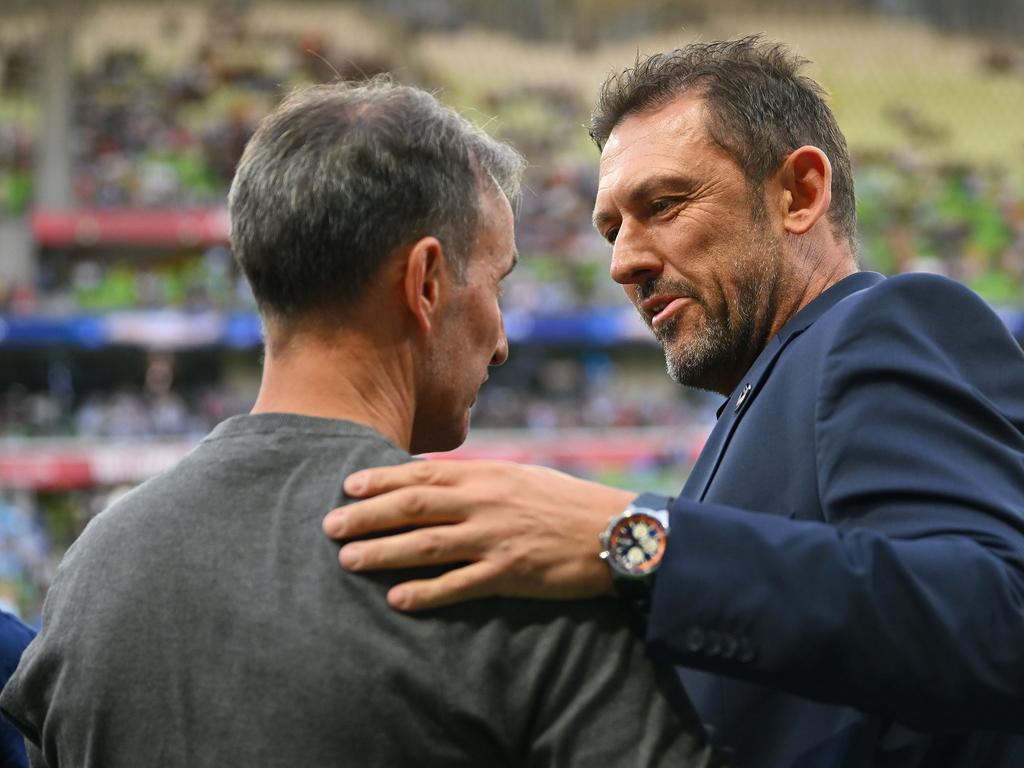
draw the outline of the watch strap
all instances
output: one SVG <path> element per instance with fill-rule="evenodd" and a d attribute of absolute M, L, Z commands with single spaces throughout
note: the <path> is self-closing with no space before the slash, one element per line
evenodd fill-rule
<path fill-rule="evenodd" d="M 674 501 L 673 497 L 650 492 L 645 492 L 637 496 L 630 504 L 626 511 L 645 511 L 649 513 L 661 522 L 666 532 L 669 532 L 669 510 Z"/>

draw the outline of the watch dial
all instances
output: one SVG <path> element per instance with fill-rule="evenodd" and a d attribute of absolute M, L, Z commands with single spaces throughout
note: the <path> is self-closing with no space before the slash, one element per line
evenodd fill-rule
<path fill-rule="evenodd" d="M 622 520 L 614 529 L 610 538 L 610 548 L 619 564 L 627 571 L 639 574 L 650 571 L 660 562 L 665 546 L 665 532 L 661 523 L 651 516 L 643 514 L 635 514 Z"/>

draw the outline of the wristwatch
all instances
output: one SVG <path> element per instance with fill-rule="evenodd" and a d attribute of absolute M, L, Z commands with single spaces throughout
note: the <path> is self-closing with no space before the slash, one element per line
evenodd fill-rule
<path fill-rule="evenodd" d="M 655 576 L 665 552 L 669 527 L 669 509 L 673 498 L 645 492 L 639 496 L 621 513 L 611 518 L 607 528 L 599 537 L 603 548 L 600 556 L 610 567 L 614 585 L 621 596 L 635 603 L 645 611 L 648 606 Z"/>

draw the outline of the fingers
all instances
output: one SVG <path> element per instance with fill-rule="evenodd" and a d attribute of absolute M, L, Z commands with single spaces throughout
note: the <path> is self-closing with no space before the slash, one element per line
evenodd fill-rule
<path fill-rule="evenodd" d="M 412 485 L 442 485 L 450 482 L 450 478 L 458 472 L 457 461 L 413 461 L 403 464 L 362 470 L 349 475 L 344 482 L 344 490 L 348 495 L 360 498 L 371 496 Z"/>
<path fill-rule="evenodd" d="M 395 586 L 388 592 L 387 599 L 390 606 L 401 611 L 417 611 L 440 607 L 470 600 L 492 596 L 499 593 L 498 584 L 499 570 L 486 561 L 474 563 L 449 571 L 438 577 L 431 579 L 410 581 Z"/>
<path fill-rule="evenodd" d="M 322 525 L 324 532 L 332 538 L 348 538 L 396 528 L 458 522 L 463 518 L 459 513 L 459 496 L 447 488 L 435 487 L 412 487 L 398 489 L 379 496 L 334 509 L 325 516 Z"/>
<path fill-rule="evenodd" d="M 438 526 L 419 529 L 387 537 L 348 543 L 341 548 L 339 559 L 343 567 L 352 571 L 378 570 L 449 564 L 474 559 L 481 553 L 479 543 L 469 539 L 453 526 Z"/>
<path fill-rule="evenodd" d="M 346 492 L 363 500 L 332 511 L 324 518 L 323 529 L 330 537 L 351 539 L 378 532 L 413 528 L 380 538 L 350 541 L 340 550 L 339 561 L 347 570 L 362 571 L 460 564 L 440 577 L 396 585 L 388 600 L 401 610 L 419 610 L 490 595 L 557 598 L 594 596 L 611 590 L 607 567 L 598 559 L 598 536 L 613 514 L 624 509 L 635 494 L 582 480 L 550 470 L 498 461 L 417 461 L 394 467 L 376 468 L 349 476 L 345 484 Z"/>

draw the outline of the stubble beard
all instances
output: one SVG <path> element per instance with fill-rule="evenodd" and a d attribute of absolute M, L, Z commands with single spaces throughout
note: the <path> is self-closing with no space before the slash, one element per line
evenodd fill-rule
<path fill-rule="evenodd" d="M 738 255 L 733 264 L 734 274 L 740 277 L 736 280 L 735 303 L 731 305 L 726 296 L 718 295 L 716 305 L 709 305 L 708 297 L 689 293 L 699 305 L 701 313 L 696 329 L 687 337 L 682 336 L 681 318 L 677 315 L 653 331 L 664 350 L 668 375 L 680 385 L 721 392 L 723 383 L 743 375 L 769 340 L 770 318 L 774 316 L 781 256 L 781 244 L 759 227 L 759 235 L 744 253 Z"/>

